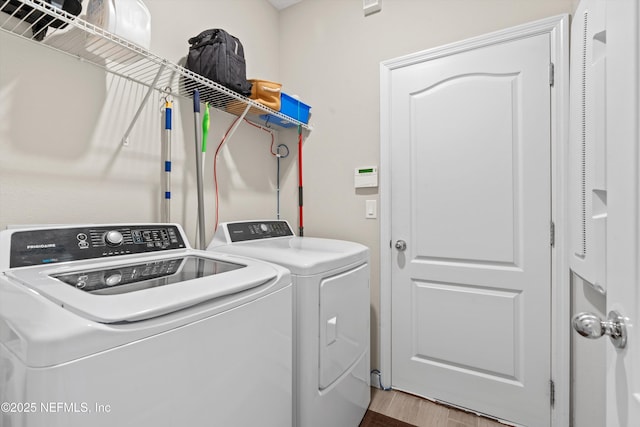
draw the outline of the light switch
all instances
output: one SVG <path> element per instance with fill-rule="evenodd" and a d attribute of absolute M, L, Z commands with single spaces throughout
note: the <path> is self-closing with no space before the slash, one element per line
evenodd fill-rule
<path fill-rule="evenodd" d="M 375 200 L 366 200 L 366 213 L 365 217 L 369 219 L 373 219 L 377 218 L 377 201 Z"/>
<path fill-rule="evenodd" d="M 373 13 L 381 11 L 382 5 L 382 0 L 363 0 L 363 5 L 364 15 L 367 16 Z"/>

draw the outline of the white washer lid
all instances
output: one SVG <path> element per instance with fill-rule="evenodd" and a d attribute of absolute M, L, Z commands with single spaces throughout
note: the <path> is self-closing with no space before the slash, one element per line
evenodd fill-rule
<path fill-rule="evenodd" d="M 224 258 L 223 262 L 235 262 L 242 267 L 233 270 L 181 281 L 182 273 L 179 269 L 172 274 L 178 277 L 175 283 L 159 286 L 152 286 L 131 292 L 108 294 L 86 292 L 56 278 L 53 276 L 70 275 L 79 272 L 124 268 L 139 263 L 153 263 L 188 256 L 218 261 L 214 256 L 203 251 L 179 251 L 168 255 L 151 257 L 132 257 L 126 260 L 103 262 L 76 262 L 54 267 L 50 265 L 13 269 L 6 272 L 6 276 L 21 283 L 41 295 L 71 311 L 88 319 L 101 323 L 110 323 L 133 322 L 152 318 L 180 310 L 204 302 L 236 293 L 268 283 L 278 277 L 278 271 L 268 264 L 247 259 Z"/>
<path fill-rule="evenodd" d="M 285 267 L 290 270 L 292 274 L 301 275 L 313 275 L 360 262 L 368 261 L 369 251 L 368 247 L 354 242 L 339 240 L 309 237 L 297 237 L 296 236 L 239 242 L 225 245 L 216 246 L 212 243 L 206 250 L 234 254 L 271 262 Z"/>

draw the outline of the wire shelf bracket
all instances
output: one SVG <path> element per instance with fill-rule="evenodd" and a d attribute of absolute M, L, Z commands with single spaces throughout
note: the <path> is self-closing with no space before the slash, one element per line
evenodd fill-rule
<path fill-rule="evenodd" d="M 154 90 L 159 79 L 165 67 L 164 63 L 159 69 L 157 74 L 152 84 L 148 89 L 141 103 L 124 135 L 121 143 L 125 146 L 129 146 L 129 137 L 132 130 L 139 117 L 147 103 L 151 94 Z"/>

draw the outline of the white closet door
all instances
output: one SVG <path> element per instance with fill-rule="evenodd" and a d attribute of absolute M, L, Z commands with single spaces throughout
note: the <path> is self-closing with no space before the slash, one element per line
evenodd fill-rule
<path fill-rule="evenodd" d="M 391 213 L 393 243 L 396 247 L 392 265 L 392 387 L 450 403 L 522 425 L 540 427 L 550 425 L 551 261 L 550 231 L 551 207 L 550 82 L 550 35 L 540 34 L 446 55 L 394 70 L 391 79 Z"/>

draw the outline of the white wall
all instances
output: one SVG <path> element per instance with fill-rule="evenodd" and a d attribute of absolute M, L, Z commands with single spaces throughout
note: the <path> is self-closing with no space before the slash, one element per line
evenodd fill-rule
<path fill-rule="evenodd" d="M 576 8 L 577 10 L 578 5 L 580 2 L 580 0 L 572 0 L 571 7 L 572 12 L 575 12 Z"/>
<path fill-rule="evenodd" d="M 3 32 L 0 38 L 0 228 L 10 224 L 160 221 L 161 168 L 162 98 L 155 92 L 133 130 L 129 146 L 124 147 L 119 143 L 147 89 L 108 74 L 100 69 Z M 208 28 L 223 28 L 240 39 L 245 47 L 248 75 L 275 80 L 279 79 L 278 12 L 265 0 L 185 0 L 178 2 L 166 0 L 144 0 L 152 15 L 151 51 L 177 64 L 187 55 L 189 38 Z M 221 152 L 219 167 L 221 207 L 221 220 L 275 216 L 275 189 L 276 160 L 269 152 L 271 137 L 266 133 L 244 124 Z M 181 98 L 174 107 L 172 193 L 172 220 L 184 224 L 193 242 L 196 220 L 196 188 L 194 166 L 195 147 L 192 103 Z M 212 116 L 205 175 L 207 208 L 208 241 L 212 234 L 214 207 L 212 185 L 212 152 L 234 117 L 226 113 L 216 112 Z M 284 175 L 290 173 L 293 156 L 283 162 Z M 289 211 L 295 216 L 295 206 Z"/>
<path fill-rule="evenodd" d="M 377 191 L 353 189 L 353 169 L 358 166 L 379 164 L 379 65 L 380 61 L 545 17 L 574 11 L 576 0 L 383 0 L 383 11 L 364 18 L 361 0 L 306 0 L 278 13 L 266 0 L 144 0 L 152 14 L 152 51 L 177 63 L 187 54 L 188 38 L 207 28 L 224 28 L 241 39 L 246 51 L 248 76 L 281 81 L 287 93 L 300 95 L 302 100 L 311 105 L 313 130 L 305 141 L 304 171 L 305 235 L 347 239 L 364 243 L 372 249 L 372 367 L 378 367 L 379 222 L 365 219 L 365 199 L 377 199 Z M 0 45 L 0 227 L 19 223 L 159 221 L 161 166 L 162 99 L 155 93 L 134 129 L 129 147 L 121 147 L 120 140 L 144 94 L 144 88 L 110 76 L 91 66 L 1 33 Z M 275 216 L 275 160 L 269 153 L 270 136 L 244 124 L 220 155 L 221 220 Z M 172 220 L 182 223 L 193 239 L 195 227 L 195 187 L 192 103 L 180 100 L 175 107 L 173 194 Z M 282 217 L 297 224 L 296 131 L 280 131 L 276 143 L 287 143 L 292 153 L 283 163 Z M 220 112 L 213 114 L 207 157 L 206 184 L 208 239 L 212 233 L 213 216 L 212 169 L 213 143 L 221 138 L 233 117 Z"/>
<path fill-rule="evenodd" d="M 572 12 L 574 0 L 383 0 L 381 12 L 364 18 L 361 0 L 306 0 L 281 12 L 280 22 L 281 78 L 285 85 L 283 91 L 298 94 L 311 105 L 314 130 L 305 143 L 305 228 L 308 235 L 333 237 L 359 241 L 372 249 L 372 368 L 378 367 L 379 275 L 379 224 L 377 220 L 365 219 L 365 200 L 378 198 L 377 191 L 356 191 L 353 186 L 353 169 L 358 166 L 379 164 L 379 65 L 381 61 L 549 16 Z M 385 248 L 389 242 L 380 242 Z M 387 171 L 379 170 L 381 176 Z"/>

